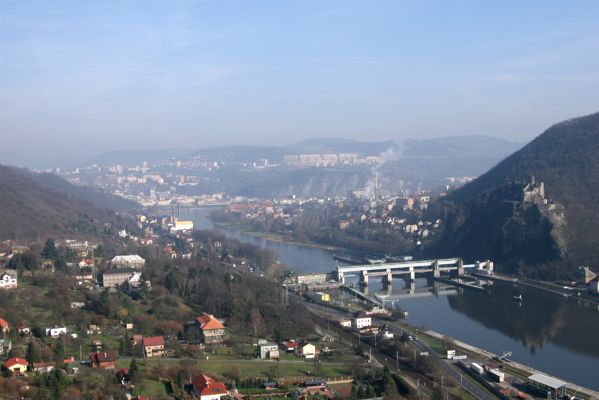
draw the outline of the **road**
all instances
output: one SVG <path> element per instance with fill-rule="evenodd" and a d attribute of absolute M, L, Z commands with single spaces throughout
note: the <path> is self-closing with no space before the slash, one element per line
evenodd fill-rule
<path fill-rule="evenodd" d="M 377 326 L 387 325 L 389 329 L 394 335 L 401 336 L 404 332 L 413 337 L 413 340 L 409 340 L 409 344 L 416 352 L 428 352 L 430 356 L 434 358 L 436 366 L 441 369 L 443 373 L 468 392 L 479 399 L 484 400 L 497 400 L 496 396 L 474 382 L 470 376 L 464 374 L 450 361 L 439 358 L 434 350 L 427 344 L 421 340 L 415 335 L 410 332 L 405 331 L 402 327 L 395 323 L 374 318 L 373 321 Z M 338 310 L 318 305 L 306 303 L 307 308 L 318 313 L 324 313 L 330 317 L 337 319 L 348 318 L 349 314 Z"/>

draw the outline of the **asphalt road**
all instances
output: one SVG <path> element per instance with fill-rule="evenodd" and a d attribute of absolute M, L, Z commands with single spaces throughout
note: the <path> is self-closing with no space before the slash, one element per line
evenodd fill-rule
<path fill-rule="evenodd" d="M 411 333 L 404 330 L 399 326 L 392 322 L 374 319 L 375 323 L 380 326 L 387 324 L 389 330 L 399 337 L 405 332 L 414 338 L 408 344 L 418 352 L 428 352 L 430 357 L 434 357 L 436 366 L 442 370 L 444 374 L 454 381 L 456 384 L 460 385 L 468 392 L 479 399 L 484 400 L 497 400 L 497 397 L 471 380 L 472 378 L 461 371 L 451 362 L 437 357 L 435 351 L 427 344 Z M 329 308 L 324 306 L 311 304 L 305 304 L 310 308 L 327 314 L 333 317 L 342 318 L 347 318 L 349 315 L 336 309 Z"/>
<path fill-rule="evenodd" d="M 428 352 L 430 357 L 436 358 L 436 364 L 444 373 L 467 391 L 479 399 L 484 400 L 497 400 L 497 397 L 472 381 L 470 377 L 458 369 L 451 361 L 442 359 L 436 356 L 435 355 L 435 351 L 427 344 L 414 335 L 409 332 L 405 331 L 394 323 L 380 320 L 376 320 L 376 322 L 379 326 L 386 323 L 390 330 L 396 335 L 401 335 L 405 332 L 413 337 L 413 340 L 409 340 L 409 345 L 419 352 Z"/>

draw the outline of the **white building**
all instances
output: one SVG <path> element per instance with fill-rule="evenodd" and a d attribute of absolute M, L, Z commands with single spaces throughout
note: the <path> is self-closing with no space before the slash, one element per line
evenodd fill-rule
<path fill-rule="evenodd" d="M 177 219 L 172 229 L 172 230 L 176 232 L 185 231 L 192 231 L 193 229 L 193 221 L 182 221 Z"/>
<path fill-rule="evenodd" d="M 259 344 L 259 350 L 260 358 L 263 359 L 278 359 L 279 357 L 279 349 L 277 343 L 268 342 L 267 343 L 263 343 Z"/>
<path fill-rule="evenodd" d="M 340 320 L 339 323 L 341 327 L 348 327 L 348 328 L 352 326 L 352 321 L 350 320 Z"/>
<path fill-rule="evenodd" d="M 17 279 L 17 275 L 16 271 L 6 271 L 1 274 L 0 275 L 0 289 L 12 289 L 17 288 L 18 284 Z"/>
<path fill-rule="evenodd" d="M 53 338 L 57 338 L 62 335 L 66 335 L 67 333 L 67 328 L 65 327 L 56 327 L 52 328 L 46 328 L 45 332 L 47 336 L 49 336 Z"/>
<path fill-rule="evenodd" d="M 357 312 L 352 319 L 352 327 L 356 329 L 360 329 L 364 328 L 369 327 L 372 325 L 372 318 L 365 313 L 363 312 Z"/>
<path fill-rule="evenodd" d="M 302 343 L 298 348 L 298 354 L 303 357 L 307 359 L 312 359 L 315 357 L 316 353 L 316 347 L 313 345 L 309 343 Z"/>

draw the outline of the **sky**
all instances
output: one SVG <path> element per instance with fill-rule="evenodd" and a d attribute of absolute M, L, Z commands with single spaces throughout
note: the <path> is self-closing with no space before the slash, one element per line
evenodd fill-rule
<path fill-rule="evenodd" d="M 394 140 L 480 134 L 527 142 L 555 122 L 599 111 L 599 1 L 388 1 L 382 0 L 214 1 L 44 1 L 0 0 L 0 139 L 3 149 L 0 163 L 33 166 L 57 164 L 66 160 L 84 160 L 108 150 L 206 147 L 231 144 L 279 145 L 314 137 L 335 137 L 362 140 Z"/>

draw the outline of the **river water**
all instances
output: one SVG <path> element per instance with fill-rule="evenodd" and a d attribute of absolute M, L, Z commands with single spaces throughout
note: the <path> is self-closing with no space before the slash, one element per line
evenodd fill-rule
<path fill-rule="evenodd" d="M 411 324 L 433 330 L 497 354 L 512 352 L 512 359 L 558 377 L 599 391 L 599 306 L 584 305 L 571 298 L 567 299 L 532 288 L 524 288 L 505 283 L 494 282 L 488 293 L 471 290 L 453 290 L 447 295 L 429 296 L 423 295 L 403 296 L 397 301 L 401 308 L 409 312 L 409 320 Z M 336 267 L 332 251 L 290 243 L 281 243 L 248 235 L 242 232 L 218 228 L 222 233 L 232 238 L 274 250 L 279 254 L 279 260 L 301 273 L 333 271 Z M 215 228 L 209 219 L 209 208 L 182 210 L 182 218 L 194 220 L 195 229 L 210 229 Z M 374 280 L 369 283 L 369 293 L 379 292 L 392 295 L 401 293 L 405 283 L 400 279 L 396 279 L 391 292 L 383 291 L 382 284 Z M 426 279 L 417 279 L 416 286 L 420 288 L 426 285 Z M 513 300 L 513 295 L 522 294 L 523 299 L 521 303 Z"/>

